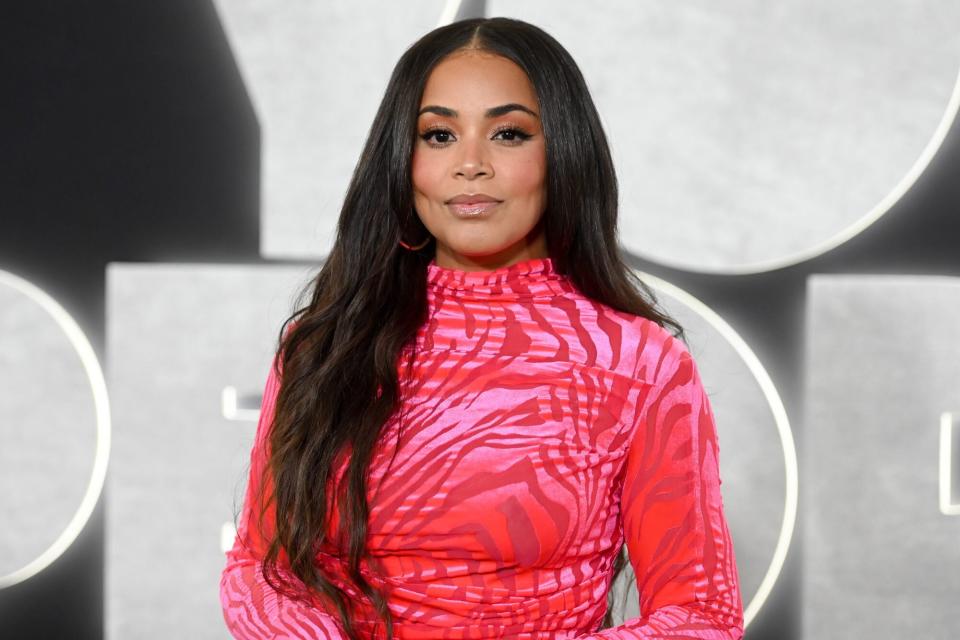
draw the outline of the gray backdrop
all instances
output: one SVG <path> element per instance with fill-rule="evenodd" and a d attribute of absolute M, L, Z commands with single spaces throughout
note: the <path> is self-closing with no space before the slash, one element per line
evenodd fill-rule
<path fill-rule="evenodd" d="M 70 295 L 39 269 L 20 269 L 12 258 L 0 264 L 0 375 L 2 426 L 0 509 L 6 526 L 0 555 L 0 613 L 32 630 L 45 609 L 39 584 L 68 604 L 76 591 L 57 572 L 78 549 L 105 549 L 86 555 L 104 571 L 103 610 L 84 602 L 58 633 L 71 637 L 225 637 L 216 591 L 233 509 L 237 507 L 271 343 L 297 291 L 328 252 L 340 200 L 391 66 L 407 44 L 437 24 L 468 15 L 510 15 L 535 22 L 555 35 L 581 65 L 608 130 L 622 186 L 622 245 L 628 256 L 686 328 L 718 418 L 724 498 L 739 561 L 749 638 L 956 637 L 948 605 L 960 597 L 956 544 L 960 497 L 958 405 L 958 236 L 936 233 L 934 221 L 947 219 L 952 208 L 922 197 L 939 192 L 938 174 L 954 175 L 960 50 L 960 5 L 945 1 L 849 3 L 605 3 L 600 10 L 577 3 L 448 2 L 319 4 L 216 0 L 212 24 L 219 22 L 260 127 L 260 255 L 225 264 L 214 246 L 189 261 L 170 260 L 164 246 L 140 263 L 113 256 L 101 267 L 106 325 L 81 321 L 79 340 L 70 330 L 70 309 L 40 304 L 45 290 L 61 301 Z M 909 244 L 946 251 L 937 269 L 915 274 L 920 258 L 890 259 Z M 98 373 L 103 365 L 111 415 L 97 414 Z M 850 275 L 866 254 L 882 274 Z M 103 484 L 104 428 L 109 434 L 109 472 Z M 97 587 L 89 572 L 68 579 Z M 637 615 L 633 598 L 617 619 Z M 114 228 L 130 224 L 130 214 L 113 217 Z M 92 366 L 87 352 L 104 335 Z M 107 517 L 91 504 L 103 495 Z"/>

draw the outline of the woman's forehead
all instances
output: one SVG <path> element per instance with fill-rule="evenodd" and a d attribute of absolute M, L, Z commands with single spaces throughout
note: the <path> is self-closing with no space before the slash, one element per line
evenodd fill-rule
<path fill-rule="evenodd" d="M 535 111 L 537 101 L 533 86 L 523 70 L 512 61 L 504 57 L 485 52 L 468 51 L 452 54 L 436 65 L 427 80 L 421 100 L 421 108 L 430 105 L 440 105 L 470 115 L 484 115 L 489 108 L 508 103 L 520 103 Z"/>

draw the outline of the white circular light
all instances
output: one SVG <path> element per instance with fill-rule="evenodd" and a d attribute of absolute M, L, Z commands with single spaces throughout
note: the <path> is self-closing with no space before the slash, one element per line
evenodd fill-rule
<path fill-rule="evenodd" d="M 65 335 L 80 361 L 92 393 L 96 424 L 96 443 L 92 470 L 78 507 L 67 524 L 50 545 L 32 560 L 23 566 L 5 575 L 0 575 L 0 589 L 12 586 L 28 579 L 52 564 L 76 539 L 87 523 L 101 494 L 105 479 L 110 449 L 110 435 L 111 429 L 108 393 L 103 373 L 93 348 L 84 333 L 67 311 L 48 294 L 26 280 L 0 269 L 0 286 L 6 286 L 26 296 L 50 316 Z"/>

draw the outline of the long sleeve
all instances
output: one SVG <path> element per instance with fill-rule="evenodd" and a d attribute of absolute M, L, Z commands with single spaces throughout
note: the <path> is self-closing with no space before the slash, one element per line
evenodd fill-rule
<path fill-rule="evenodd" d="M 267 460 L 268 431 L 273 419 L 276 399 L 279 387 L 274 367 L 271 366 L 264 392 L 254 445 L 251 453 L 249 478 L 243 507 L 233 548 L 226 553 L 227 561 L 220 580 L 220 597 L 225 622 L 232 635 L 239 640 L 294 639 L 314 639 L 339 640 L 346 637 L 337 619 L 320 609 L 292 600 L 273 590 L 261 576 L 261 562 L 266 546 L 264 541 L 257 533 L 253 518 L 261 471 Z M 287 576 L 292 576 L 281 562 L 279 569 Z M 268 517 L 265 527 L 272 522 Z"/>
<path fill-rule="evenodd" d="M 732 540 L 724 517 L 719 474 L 719 447 L 713 411 L 691 354 L 678 341 L 673 342 L 654 383 L 641 390 L 638 418 L 628 454 L 621 498 L 623 530 L 630 560 L 636 575 L 641 616 L 581 638 L 694 638 L 736 640 L 743 637 L 742 602 Z"/>

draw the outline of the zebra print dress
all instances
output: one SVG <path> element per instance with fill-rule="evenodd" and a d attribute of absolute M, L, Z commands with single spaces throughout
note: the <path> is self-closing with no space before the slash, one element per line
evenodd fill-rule
<path fill-rule="evenodd" d="M 733 545 L 724 514 L 719 475 L 719 446 L 713 413 L 696 365 L 684 344 L 653 321 L 614 310 L 585 297 L 556 269 L 551 258 L 532 258 L 490 271 L 466 272 L 429 263 L 427 274 L 429 316 L 399 368 L 403 407 L 388 423 L 369 470 L 369 546 L 383 574 L 364 569 L 364 576 L 387 594 L 396 636 L 401 639 L 742 638 L 742 604 Z M 225 623 L 236 638 L 345 638 L 336 614 L 275 593 L 259 575 L 264 543 L 247 525 L 256 478 L 262 467 L 278 384 L 271 367 L 251 458 L 250 481 L 235 543 L 222 574 L 220 593 Z M 636 578 L 640 616 L 601 631 L 615 558 L 625 543 Z M 367 638 L 385 638 L 382 624 L 365 603 L 368 614 L 354 622 Z M 316 559 L 337 572 L 336 558 L 320 552 Z"/>

